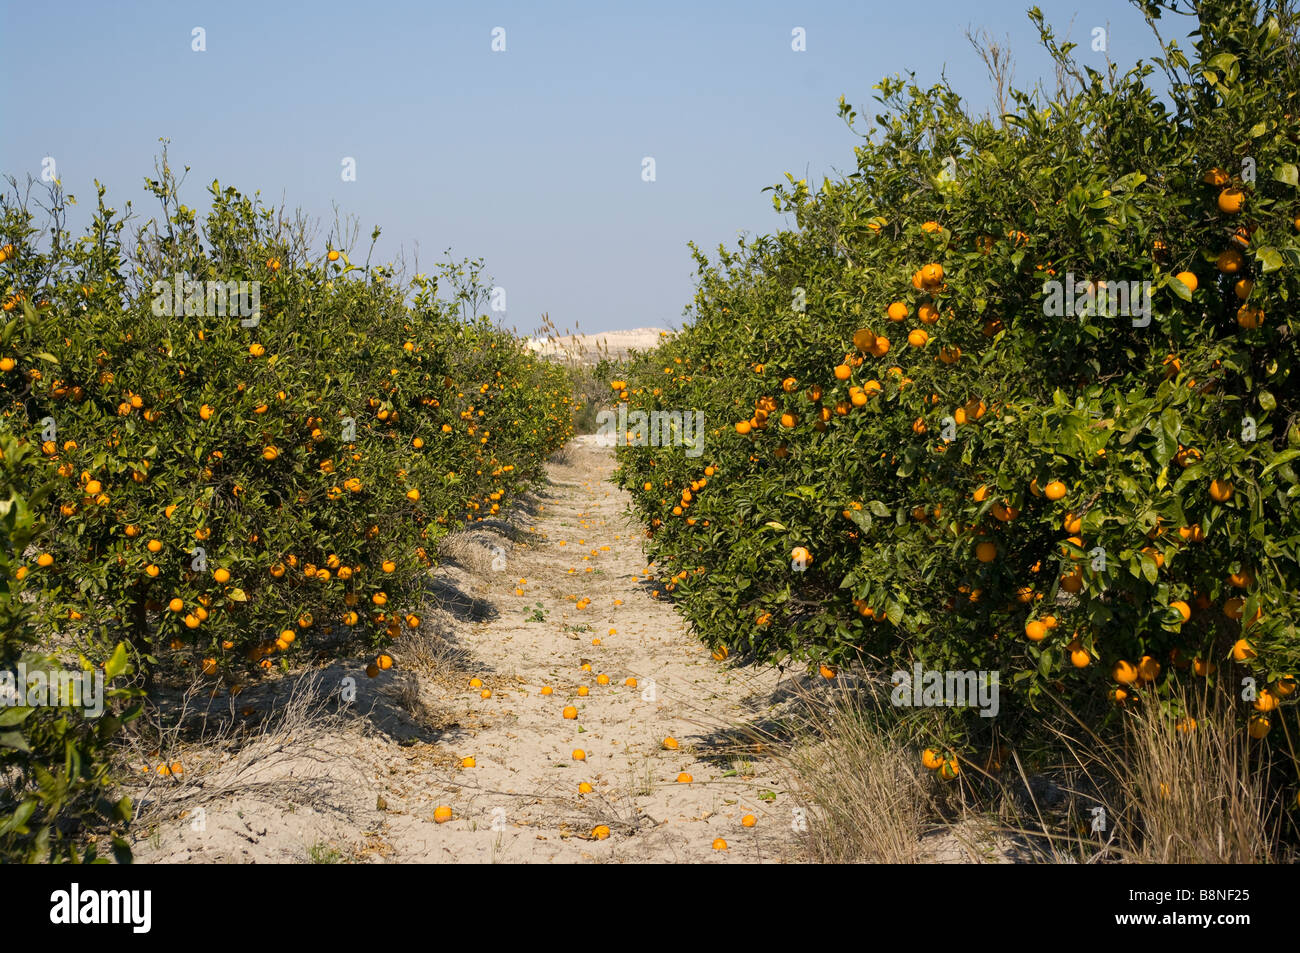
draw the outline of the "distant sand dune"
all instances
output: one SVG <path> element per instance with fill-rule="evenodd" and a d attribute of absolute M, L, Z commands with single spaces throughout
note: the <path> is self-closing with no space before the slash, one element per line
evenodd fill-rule
<path fill-rule="evenodd" d="M 549 338 L 531 338 L 526 341 L 528 347 L 542 356 L 574 359 L 584 363 L 594 363 L 606 356 L 615 359 L 626 357 L 629 351 L 634 349 L 644 351 L 652 348 L 666 335 L 672 333 L 660 328 L 640 328 L 588 334 L 570 335 Z"/>

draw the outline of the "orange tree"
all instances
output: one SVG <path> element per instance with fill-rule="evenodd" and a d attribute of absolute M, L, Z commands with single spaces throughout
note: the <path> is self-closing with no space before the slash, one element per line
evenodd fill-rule
<path fill-rule="evenodd" d="M 176 181 L 163 161 L 161 177 L 147 183 L 164 207 L 163 221 L 124 241 L 122 218 L 104 204 L 103 189 L 91 228 L 74 243 L 56 222 L 44 243 L 23 202 L 11 196 L 0 213 L 0 230 L 10 251 L 0 265 L 6 302 L 28 319 L 0 360 L 0 394 L 6 426 L 39 450 L 55 482 L 48 497 L 46 541 L 24 563 L 40 594 L 35 607 L 43 626 L 100 659 L 120 636 L 129 641 L 153 673 L 162 663 L 234 681 L 302 651 L 330 651 L 341 641 L 377 646 L 419 621 L 424 575 L 442 534 L 496 512 L 507 497 L 538 477 L 543 460 L 571 434 L 567 379 L 485 319 L 463 318 L 423 275 L 400 287 L 390 269 L 359 267 L 339 248 L 312 252 L 299 229 L 240 193 L 213 182 L 206 220 L 178 201 Z M 453 264 L 443 268 L 463 299 L 477 299 L 476 278 Z M 236 289 L 245 281 L 248 297 L 223 303 L 219 291 Z M 167 301 L 178 277 L 200 283 Z"/>
<path fill-rule="evenodd" d="M 110 683 L 129 669 L 126 648 L 122 644 L 103 666 L 104 694 L 95 698 L 103 704 L 90 707 L 92 696 L 78 698 L 30 697 L 28 680 L 15 677 L 21 672 L 41 673 L 47 684 L 65 670 L 60 660 L 41 646 L 30 603 L 24 597 L 27 573 L 21 567 L 21 553 L 31 544 L 41 545 L 44 528 L 37 514 L 50 486 L 33 490 L 29 481 L 41 473 L 36 450 L 0 432 L 0 670 L 15 681 L 3 684 L 6 696 L 0 704 L 0 771 L 6 780 L 0 788 L 0 862 L 93 861 L 98 854 L 94 843 L 84 844 L 84 835 L 107 827 L 115 856 L 129 856 L 129 848 L 119 832 L 131 815 L 130 799 L 111 800 L 109 745 L 123 723 L 138 715 L 138 691 Z M 19 319 L 15 317 L 0 330 L 0 343 L 12 341 Z M 93 677 L 93 670 L 87 662 L 82 670 Z"/>
<path fill-rule="evenodd" d="M 773 191 L 776 209 L 793 214 L 796 228 L 698 258 L 698 288 L 691 322 L 681 334 L 633 362 L 624 391 L 632 410 L 704 410 L 709 425 L 702 458 L 665 446 L 621 446 L 619 478 L 646 519 L 662 582 L 708 641 L 760 657 L 834 666 L 864 655 L 901 669 L 999 672 L 1001 716 L 982 720 L 973 708 L 943 711 L 933 730 L 957 751 L 1030 727 L 1049 692 L 1098 725 L 1116 710 L 1196 675 L 1247 679 L 1243 715 L 1255 737 L 1267 736 L 1291 710 L 1300 649 L 1294 621 L 1300 590 L 1300 404 L 1293 300 L 1300 291 L 1296 21 L 1275 5 L 1216 0 L 1196 5 L 1195 63 L 1170 43 L 1156 60 L 1118 76 L 1081 70 L 1035 13 L 1044 43 L 1077 88 L 1048 102 L 1020 93 L 1002 125 L 972 117 L 952 89 L 882 80 L 877 128 L 856 148 L 856 171 L 815 191 L 790 177 Z M 1157 67 L 1168 82 L 1165 96 L 1150 88 Z"/>

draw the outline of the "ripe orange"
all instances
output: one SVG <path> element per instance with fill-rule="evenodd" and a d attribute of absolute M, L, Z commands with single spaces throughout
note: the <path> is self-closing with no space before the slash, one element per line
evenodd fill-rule
<path fill-rule="evenodd" d="M 586 761 L 586 754 L 584 750 L 580 749 L 574 749 L 571 756 L 574 761 Z"/>
<path fill-rule="evenodd" d="M 1170 603 L 1170 608 L 1176 609 L 1180 615 L 1183 622 L 1189 621 L 1191 614 L 1190 606 L 1184 601 L 1180 600 L 1176 600 Z"/>
<path fill-rule="evenodd" d="M 746 828 L 751 828 L 755 827 L 757 822 L 755 816 L 751 814 L 748 814 L 742 817 L 741 822 L 742 826 Z"/>
<path fill-rule="evenodd" d="M 1132 685 L 1137 681 L 1139 676 L 1138 669 L 1126 660 L 1119 660 L 1115 664 L 1112 670 L 1112 679 L 1121 684 Z"/>
<path fill-rule="evenodd" d="M 578 715 L 577 708 L 571 705 L 565 707 L 562 712 L 562 718 L 569 720 L 575 720 Z"/>
<path fill-rule="evenodd" d="M 435 822 L 441 824 L 451 820 L 453 816 L 452 809 L 448 806 L 444 805 L 436 808 L 434 815 Z"/>
<path fill-rule="evenodd" d="M 1245 259 L 1241 252 L 1235 248 L 1224 249 L 1217 257 L 1216 264 L 1219 271 L 1224 274 L 1237 274 L 1245 265 Z"/>
<path fill-rule="evenodd" d="M 472 768 L 476 767 L 476 759 L 472 756 L 468 756 L 464 758 L 460 762 L 462 768 Z"/>
<path fill-rule="evenodd" d="M 1246 305 L 1239 308 L 1236 314 L 1237 323 L 1244 329 L 1257 329 L 1263 325 L 1264 321 L 1264 311 L 1259 308 Z"/>
<path fill-rule="evenodd" d="M 837 380 L 843 381 L 848 380 L 851 375 L 851 368 L 846 364 L 839 364 L 834 369 L 834 374 Z M 739 430 L 739 425 L 737 425 L 737 429 Z"/>
<path fill-rule="evenodd" d="M 940 776 L 945 780 L 954 780 L 960 773 L 960 767 L 956 758 L 952 758 L 945 761 L 939 770 Z"/>
<path fill-rule="evenodd" d="M 602 673 L 597 676 L 596 680 L 597 684 L 602 685 L 608 685 L 610 681 L 609 676 L 606 674 Z"/>
<path fill-rule="evenodd" d="M 1256 656 L 1256 653 L 1252 645 L 1245 639 L 1240 639 L 1233 645 L 1232 652 L 1232 657 L 1239 662 L 1243 662 Z"/>
<path fill-rule="evenodd" d="M 874 332 L 868 329 L 858 329 L 853 336 L 853 343 L 855 348 L 862 353 L 867 353 L 874 347 L 876 340 L 876 336 Z"/>
<path fill-rule="evenodd" d="M 1067 491 L 1066 485 L 1061 481 L 1057 480 L 1053 480 L 1046 485 L 1043 491 L 1046 498 L 1051 501 L 1057 501 L 1064 497 Z"/>
<path fill-rule="evenodd" d="M 997 558 L 998 552 L 996 544 L 988 541 L 978 543 L 975 552 L 979 562 L 986 563 L 990 563 Z"/>
<path fill-rule="evenodd" d="M 910 346 L 917 348 L 923 347 L 929 341 L 929 335 L 924 329 L 916 328 L 909 332 L 908 337 L 908 342 Z"/>
<path fill-rule="evenodd" d="M 593 792 L 593 786 L 588 782 L 583 781 L 579 783 L 578 790 L 580 794 L 587 794 Z"/>
<path fill-rule="evenodd" d="M 922 283 L 928 286 L 934 286 L 939 284 L 943 281 L 944 275 L 944 270 L 941 264 L 935 263 L 924 266 L 921 270 L 921 275 Z"/>
<path fill-rule="evenodd" d="M 679 745 L 676 739 L 672 736 L 668 736 L 663 740 L 662 745 L 663 748 L 669 750 L 678 750 Z"/>
<path fill-rule="evenodd" d="M 1072 649 L 1070 656 L 1071 662 L 1076 668 L 1086 668 L 1091 662 L 1091 655 L 1085 650 L 1081 648 Z"/>
<path fill-rule="evenodd" d="M 1039 642 L 1046 638 L 1048 631 L 1048 627 L 1041 621 L 1035 620 L 1026 624 L 1025 628 L 1026 636 L 1032 641 Z"/>
<path fill-rule="evenodd" d="M 1248 730 L 1251 737 L 1257 740 L 1262 739 L 1268 734 L 1271 727 L 1270 720 L 1262 714 L 1251 715 L 1248 725 Z"/>
<path fill-rule="evenodd" d="M 908 315 L 909 311 L 906 304 L 900 301 L 895 301 L 888 306 L 887 311 L 887 317 L 891 320 L 896 322 L 905 320 Z"/>
<path fill-rule="evenodd" d="M 377 677 L 380 671 L 378 666 L 374 663 L 370 663 L 365 670 L 366 675 L 371 678 Z"/>
<path fill-rule="evenodd" d="M 553 688 L 550 686 L 543 686 L 538 694 L 545 696 L 549 696 L 553 694 Z"/>
<path fill-rule="evenodd" d="M 606 825 L 598 825 L 593 828 L 591 836 L 595 839 L 602 840 L 607 839 L 610 835 L 610 828 Z"/>
<path fill-rule="evenodd" d="M 921 760 L 924 767 L 930 770 L 938 770 L 943 764 L 945 760 L 942 755 L 933 749 L 927 748 L 922 753 Z"/>
<path fill-rule="evenodd" d="M 1233 484 L 1229 481 L 1216 479 L 1211 481 L 1209 492 L 1211 499 L 1220 503 L 1225 502 L 1233 497 L 1234 489 Z"/>
<path fill-rule="evenodd" d="M 712 849 L 716 851 L 728 850 L 728 845 L 724 838 L 716 838 L 712 843 Z"/>
<path fill-rule="evenodd" d="M 1238 214 L 1245 205 L 1245 194 L 1240 188 L 1230 187 L 1223 190 L 1218 196 L 1217 205 L 1221 212 L 1233 215 Z"/>
<path fill-rule="evenodd" d="M 678 775 L 676 779 L 678 783 L 689 783 L 693 782 L 693 777 L 688 773 L 683 772 Z"/>
<path fill-rule="evenodd" d="M 1143 656 L 1140 660 L 1137 668 L 1139 677 L 1143 681 L 1154 681 L 1158 676 L 1161 668 L 1160 663 L 1150 656 Z"/>
<path fill-rule="evenodd" d="M 587 685 L 582 685 L 577 688 L 576 693 L 579 697 L 587 697 L 589 694 L 589 689 Z"/>
<path fill-rule="evenodd" d="M 625 686 L 633 688 L 637 687 L 638 683 L 637 678 L 629 676 L 625 681 Z"/>
<path fill-rule="evenodd" d="M 1279 697 L 1266 688 L 1260 691 L 1253 706 L 1259 711 L 1264 712 L 1269 712 L 1274 710 L 1280 705 Z"/>

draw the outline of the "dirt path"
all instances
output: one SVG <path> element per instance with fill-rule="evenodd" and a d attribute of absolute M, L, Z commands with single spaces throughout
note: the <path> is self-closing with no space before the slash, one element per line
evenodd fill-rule
<path fill-rule="evenodd" d="M 724 729 L 755 714 L 754 703 L 764 701 L 776 687 L 777 675 L 726 668 L 695 639 L 670 604 L 651 597 L 640 529 L 625 518 L 626 496 L 607 480 L 615 464 L 612 451 L 581 440 L 570 446 L 565 463 L 552 465 L 548 487 L 522 541 L 500 559 L 482 597 L 493 605 L 497 618 L 475 625 L 462 639 L 481 663 L 481 678 L 493 697 L 473 700 L 483 724 L 456 741 L 456 754 L 475 757 L 476 768 L 459 770 L 429 786 L 459 818 L 423 834 L 444 860 L 565 861 L 601 859 L 668 861 L 777 859 L 783 852 L 791 811 L 776 779 L 762 774 Z M 598 823 L 611 828 L 607 841 L 588 839 Z M 724 853 L 710 846 L 719 836 L 728 842 Z M 754 828 L 741 827 L 746 813 L 757 817 Z M 578 710 L 576 720 L 561 717 L 570 704 Z M 662 747 L 667 736 L 678 740 L 677 751 Z M 591 794 L 578 794 L 583 781 L 593 785 Z M 586 752 L 585 763 L 573 759 L 575 748 Z M 676 781 L 683 771 L 694 778 L 689 784 Z"/>
<path fill-rule="evenodd" d="M 778 674 L 716 662 L 668 603 L 651 597 L 640 528 L 625 517 L 627 497 L 607 480 L 615 465 L 612 450 L 579 437 L 549 469 L 547 486 L 512 517 L 513 532 L 478 528 L 452 546 L 455 617 L 446 630 L 463 655 L 458 673 L 440 680 L 407 677 L 405 702 L 384 679 L 359 679 L 358 709 L 370 712 L 367 725 L 339 727 L 333 736 L 313 738 L 310 754 L 295 754 L 292 738 L 281 738 L 283 759 L 230 772 L 257 782 L 229 785 L 220 801 L 206 805 L 204 831 L 192 831 L 177 810 L 175 823 L 159 826 L 139 859 L 148 861 L 342 859 L 424 862 L 744 862 L 794 860 L 792 813 L 797 804 L 736 725 L 761 719 L 777 700 Z M 433 813 L 440 804 L 452 807 L 453 820 L 436 824 Z M 407 712 L 433 712 L 430 731 Z M 323 673 L 325 683 L 350 671 L 340 664 Z M 598 824 L 609 827 L 608 839 L 591 836 Z M 566 705 L 577 708 L 577 719 L 563 718 Z M 468 683 L 480 677 L 490 697 Z M 716 838 L 726 839 L 727 851 L 712 849 Z M 741 825 L 746 814 L 755 815 L 755 827 Z M 679 742 L 675 751 L 662 744 L 670 736 Z M 405 665 L 398 643 L 396 673 Z"/>

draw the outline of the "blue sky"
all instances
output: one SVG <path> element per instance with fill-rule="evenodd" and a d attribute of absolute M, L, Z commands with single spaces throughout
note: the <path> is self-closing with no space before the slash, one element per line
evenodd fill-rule
<path fill-rule="evenodd" d="M 39 177 L 43 157 L 53 156 L 65 188 L 88 203 L 96 178 L 109 187 L 109 203 L 153 214 L 139 187 L 166 136 L 173 164 L 192 166 L 183 200 L 202 209 L 212 179 L 303 210 L 322 221 L 321 242 L 337 210 L 358 219 L 364 245 L 374 224 L 383 227 L 376 260 L 418 252 L 425 271 L 450 248 L 456 257 L 481 257 L 508 298 L 504 323 L 528 333 L 546 311 L 557 325 L 589 331 L 678 324 L 693 292 L 689 239 L 707 249 L 784 226 L 763 190 L 790 172 L 811 182 L 851 165 L 854 138 L 835 114 L 840 95 L 871 116 L 871 86 L 884 75 L 913 70 L 924 85 L 944 74 L 976 107 L 987 107 L 990 82 L 963 32 L 968 26 L 1011 38 L 1018 87 L 1051 73 L 1025 12 L 1029 5 L 935 0 L 922 3 L 841 2 L 617 3 L 222 2 L 33 3 L 1 0 L 0 53 L 9 80 L 0 103 L 0 172 Z M 1124 68 L 1155 54 L 1154 42 L 1136 9 L 1122 0 L 1040 2 L 1056 31 L 1080 43 L 1079 59 L 1100 68 L 1104 57 L 1088 49 L 1092 27 L 1109 25 L 1110 56 Z M 1164 35 L 1182 39 L 1190 27 L 1176 21 L 1162 24 Z M 356 182 L 340 180 L 343 157 L 356 159 Z M 192 28 L 206 30 L 206 52 L 191 50 Z M 491 51 L 494 27 L 505 28 L 506 52 Z M 791 50 L 793 28 L 806 30 L 806 52 Z M 655 159 L 656 181 L 641 180 L 644 156 Z"/>

